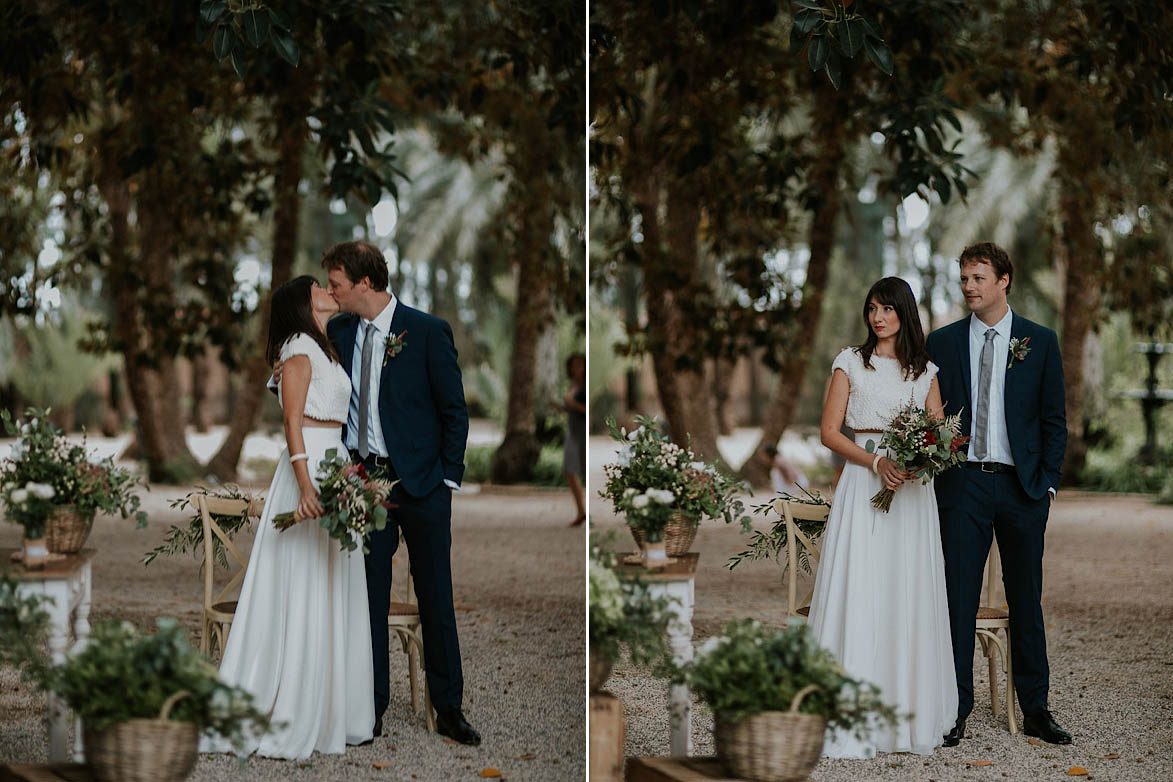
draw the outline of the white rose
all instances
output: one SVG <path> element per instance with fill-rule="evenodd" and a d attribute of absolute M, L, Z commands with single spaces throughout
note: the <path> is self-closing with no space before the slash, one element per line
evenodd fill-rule
<path fill-rule="evenodd" d="M 649 498 L 661 504 L 668 505 L 675 501 L 675 496 L 671 491 L 660 489 L 650 489 L 646 492 Z"/>
<path fill-rule="evenodd" d="M 29 482 L 25 487 L 28 491 L 32 495 L 42 499 L 52 499 L 55 495 L 55 491 L 51 485 L 39 483 Z"/>
<path fill-rule="evenodd" d="M 626 436 L 629 441 L 634 441 L 638 438 L 639 430 L 634 430 Z"/>
<path fill-rule="evenodd" d="M 632 456 L 631 448 L 626 446 L 618 452 L 617 462 L 620 467 L 626 467 L 630 464 Z"/>
<path fill-rule="evenodd" d="M 637 489 L 633 487 L 628 487 L 624 492 L 623 497 L 629 497 L 637 493 Z"/>
<path fill-rule="evenodd" d="M 28 491 L 24 488 L 13 490 L 10 496 L 12 501 L 17 504 L 22 504 L 28 499 Z"/>
<path fill-rule="evenodd" d="M 14 460 L 18 460 L 24 455 L 23 438 L 17 438 L 12 444 L 9 457 Z"/>
<path fill-rule="evenodd" d="M 633 498 L 631 502 L 633 507 L 637 509 L 641 509 L 646 508 L 649 504 L 649 498 L 647 494 L 639 494 Z"/>
<path fill-rule="evenodd" d="M 693 461 L 688 465 L 694 470 L 699 471 L 703 471 L 706 466 L 704 462 L 698 461 Z"/>

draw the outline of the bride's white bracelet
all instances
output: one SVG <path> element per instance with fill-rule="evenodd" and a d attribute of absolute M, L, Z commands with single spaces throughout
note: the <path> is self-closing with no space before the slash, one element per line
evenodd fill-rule
<path fill-rule="evenodd" d="M 289 460 L 291 464 L 296 461 L 303 460 L 308 460 L 307 454 L 303 452 L 289 456 Z"/>
<path fill-rule="evenodd" d="M 874 458 L 872 465 L 872 469 L 874 473 L 879 474 L 878 469 L 878 463 L 882 457 L 882 455 L 877 453 Z"/>

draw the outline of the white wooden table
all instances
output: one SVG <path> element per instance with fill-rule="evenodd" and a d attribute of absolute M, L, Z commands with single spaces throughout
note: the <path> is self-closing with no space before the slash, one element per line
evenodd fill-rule
<path fill-rule="evenodd" d="M 693 659 L 692 618 L 694 603 L 694 585 L 699 553 L 691 552 L 677 558 L 664 568 L 648 569 L 639 566 L 621 565 L 615 569 L 620 578 L 637 578 L 645 584 L 653 597 L 669 597 L 671 610 L 674 616 L 668 627 L 669 643 L 676 664 L 686 664 Z M 670 736 L 671 756 L 684 757 L 691 754 L 691 696 L 689 688 L 682 684 L 672 684 L 670 688 Z"/>
<path fill-rule="evenodd" d="M 22 595 L 36 595 L 52 598 L 54 602 L 43 605 L 49 616 L 49 649 L 53 663 L 59 665 L 64 663 L 67 651 L 83 648 L 90 633 L 89 613 L 91 602 L 92 571 L 91 564 L 95 549 L 84 549 L 77 554 L 65 556 L 63 560 L 49 562 L 43 569 L 27 570 L 20 564 L 14 564 L 10 570 L 20 583 L 19 590 Z M 49 758 L 51 762 L 61 762 L 71 759 L 81 761 L 84 757 L 80 720 L 75 718 L 72 755 L 68 746 L 70 715 L 65 703 L 51 692 L 48 696 L 49 722 Z M 0 563 L 8 564 L 15 549 L 0 549 Z"/>

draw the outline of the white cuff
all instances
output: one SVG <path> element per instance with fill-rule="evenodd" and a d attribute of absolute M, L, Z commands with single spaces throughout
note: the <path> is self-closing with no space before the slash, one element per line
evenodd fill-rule
<path fill-rule="evenodd" d="M 460 491 L 461 487 L 460 485 L 448 479 L 444 479 L 444 484 L 449 487 L 452 491 L 456 492 Z"/>
<path fill-rule="evenodd" d="M 1052 487 L 1048 487 L 1048 491 L 1053 499 L 1057 496 L 1057 490 Z"/>

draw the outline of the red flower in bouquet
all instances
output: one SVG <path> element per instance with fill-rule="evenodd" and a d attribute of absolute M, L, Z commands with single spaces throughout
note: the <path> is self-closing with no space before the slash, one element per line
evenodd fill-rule
<path fill-rule="evenodd" d="M 897 463 L 900 468 L 913 473 L 926 483 L 947 469 L 966 460 L 966 452 L 960 448 L 970 439 L 960 434 L 960 414 L 940 419 L 933 418 L 922 408 L 911 403 L 896 413 L 885 430 L 878 447 L 888 449 L 888 457 Z M 884 512 L 889 512 L 895 491 L 885 486 L 872 497 L 872 506 Z M 869 453 L 874 449 L 874 442 L 868 441 Z"/>

